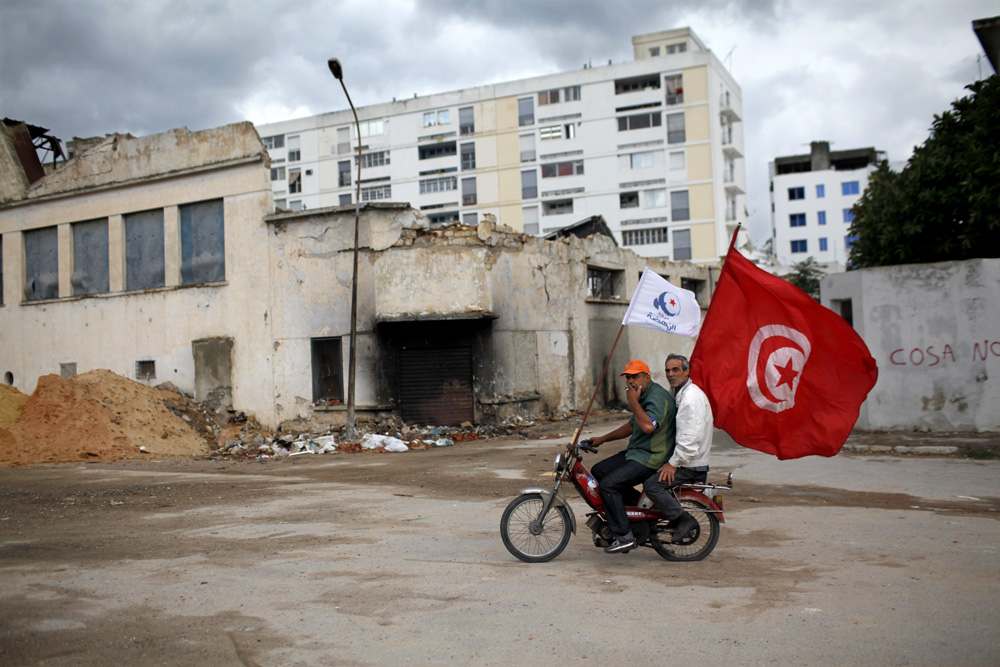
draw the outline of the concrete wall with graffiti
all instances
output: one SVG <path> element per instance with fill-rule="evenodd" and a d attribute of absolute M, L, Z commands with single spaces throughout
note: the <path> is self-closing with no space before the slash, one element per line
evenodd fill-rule
<path fill-rule="evenodd" d="M 862 409 L 857 428 L 935 431 L 1000 431 L 1000 259 L 973 260 L 864 269 L 824 277 L 821 284 L 822 303 L 850 319 L 869 347 L 879 366 L 879 379 Z"/>

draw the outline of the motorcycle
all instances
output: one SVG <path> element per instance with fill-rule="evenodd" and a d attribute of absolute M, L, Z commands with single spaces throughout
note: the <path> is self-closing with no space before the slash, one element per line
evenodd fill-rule
<path fill-rule="evenodd" d="M 563 482 L 570 481 L 591 509 L 586 524 L 590 528 L 595 546 L 603 548 L 612 542 L 613 537 L 607 523 L 598 483 L 582 462 L 582 451 L 596 453 L 597 449 L 582 441 L 568 450 L 557 455 L 554 464 L 555 479 L 552 489 L 533 488 L 523 489 L 520 495 L 508 504 L 501 518 L 500 531 L 504 545 L 511 554 L 525 562 L 547 562 L 558 556 L 568 544 L 572 534 L 577 532 L 576 519 L 568 503 L 558 491 Z M 697 520 L 697 526 L 678 544 L 673 543 L 674 527 L 643 493 L 636 505 L 625 508 L 637 546 L 652 548 L 667 561 L 698 561 L 709 555 L 718 543 L 720 526 L 724 522 L 722 498 L 715 491 L 732 490 L 732 473 L 728 474 L 727 484 L 723 485 L 706 482 L 685 484 L 674 487 L 671 492 L 685 510 Z"/>

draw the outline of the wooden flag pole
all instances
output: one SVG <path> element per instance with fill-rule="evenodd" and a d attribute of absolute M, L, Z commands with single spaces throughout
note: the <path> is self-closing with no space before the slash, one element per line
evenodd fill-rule
<path fill-rule="evenodd" d="M 571 446 L 575 446 L 590 414 L 591 408 L 597 393 L 601 387 L 615 350 L 626 324 L 622 324 L 614 342 L 610 353 L 605 363 L 600 377 L 595 387 L 595 389 L 584 413 L 581 423 L 574 435 Z"/>

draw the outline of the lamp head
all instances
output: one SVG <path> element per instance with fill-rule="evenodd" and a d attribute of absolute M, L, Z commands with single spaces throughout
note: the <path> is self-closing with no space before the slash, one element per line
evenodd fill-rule
<path fill-rule="evenodd" d="M 336 79 L 341 80 L 343 79 L 343 70 L 339 59 L 335 58 L 330 58 L 328 61 L 328 66 L 331 72 Z"/>

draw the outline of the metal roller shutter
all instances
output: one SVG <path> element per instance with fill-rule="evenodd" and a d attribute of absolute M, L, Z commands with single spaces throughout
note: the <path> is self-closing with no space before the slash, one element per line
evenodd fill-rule
<path fill-rule="evenodd" d="M 449 348 L 400 349 L 400 368 L 399 383 L 401 416 L 405 422 L 414 424 L 455 425 L 474 420 L 472 352 L 470 347 L 453 347 Z"/>

